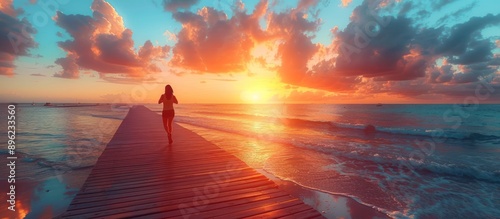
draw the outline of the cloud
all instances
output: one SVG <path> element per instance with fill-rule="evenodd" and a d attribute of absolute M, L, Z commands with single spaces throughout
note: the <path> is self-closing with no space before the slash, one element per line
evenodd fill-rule
<path fill-rule="evenodd" d="M 460 55 L 466 52 L 470 43 L 476 41 L 481 36 L 479 31 L 487 27 L 500 24 L 500 14 L 495 15 L 489 14 L 482 17 L 472 17 L 466 22 L 458 24 L 453 27 L 449 36 L 447 36 L 442 45 L 437 48 L 437 52 L 444 55 Z"/>
<path fill-rule="evenodd" d="M 79 67 L 76 61 L 75 55 L 71 55 L 64 58 L 60 58 L 55 61 L 55 64 L 61 65 L 60 66 L 64 69 L 60 72 L 55 74 L 54 76 L 57 77 L 72 79 L 75 79 L 79 78 Z"/>
<path fill-rule="evenodd" d="M 351 0 L 341 0 L 341 3 L 342 7 L 346 7 L 353 1 Z"/>
<path fill-rule="evenodd" d="M 329 74 L 327 73 L 331 67 L 329 61 L 323 60 L 311 67 L 309 65 L 310 60 L 317 54 L 325 50 L 320 44 L 316 44 L 312 42 L 312 33 L 318 30 L 320 24 L 320 20 L 309 20 L 304 14 L 310 7 L 314 7 L 316 4 L 309 4 L 305 6 L 299 3 L 298 7 L 287 12 L 279 13 L 273 13 L 269 19 L 269 25 L 267 32 L 271 35 L 278 38 L 282 41 L 278 47 L 278 56 L 281 60 L 281 64 L 277 70 L 282 82 L 294 85 L 332 91 L 345 91 L 354 89 L 354 86 L 361 80 L 355 76 L 345 76 Z"/>
<path fill-rule="evenodd" d="M 129 29 L 125 28 L 122 18 L 111 5 L 103 0 L 94 0 L 91 7 L 93 14 L 92 16 L 80 15 L 68 15 L 58 12 L 55 18 L 56 24 L 65 30 L 74 39 L 58 42 L 59 47 L 67 53 L 66 57 L 57 59 L 55 63 L 61 65 L 63 70 L 53 75 L 56 77 L 69 78 L 75 79 L 79 78 L 81 69 L 98 71 L 105 78 L 109 78 L 113 77 L 105 74 L 114 74 L 114 77 L 126 77 L 142 80 L 149 74 L 162 71 L 155 63 L 164 59 L 168 54 L 170 48 L 167 46 L 154 46 L 148 39 L 136 52 L 132 38 L 133 32 Z"/>
<path fill-rule="evenodd" d="M 235 82 L 239 80 L 234 79 L 206 79 L 209 80 L 217 81 L 230 82 Z"/>
<path fill-rule="evenodd" d="M 0 12 L 4 14 L 8 15 L 15 18 L 18 15 L 22 13 L 22 9 L 14 9 L 13 4 L 13 0 L 4 0 L 3 3 L 0 4 Z"/>
<path fill-rule="evenodd" d="M 318 91 L 304 91 L 292 90 L 289 94 L 285 96 L 280 98 L 284 101 L 289 102 L 299 102 L 297 103 L 303 102 L 301 103 L 310 102 L 325 101 L 325 99 L 327 99 L 331 97 L 328 92 Z"/>
<path fill-rule="evenodd" d="M 164 8 L 165 10 L 173 12 L 178 10 L 179 9 L 183 8 L 186 9 L 199 2 L 197 1 L 199 0 L 164 0 L 163 3 Z"/>
<path fill-rule="evenodd" d="M 438 0 L 433 2 L 433 9 L 435 10 L 439 10 L 445 6 L 457 1 L 458 0 Z"/>
<path fill-rule="evenodd" d="M 172 17 L 183 25 L 177 36 L 178 41 L 173 48 L 173 57 L 169 64 L 174 67 L 192 70 L 196 72 L 213 73 L 223 73 L 240 72 L 246 70 L 246 65 L 252 58 L 250 53 L 256 42 L 265 40 L 267 36 L 261 29 L 259 25 L 259 19 L 265 14 L 267 6 L 267 1 L 262 1 L 257 4 L 253 13 L 248 15 L 245 11 L 238 11 L 238 8 L 233 11 L 234 15 L 230 18 L 222 11 L 209 7 L 204 7 L 195 13 L 187 11 L 185 12 L 175 12 Z"/>
<path fill-rule="evenodd" d="M 35 48 L 38 44 L 33 40 L 33 35 L 36 31 L 26 18 L 18 19 L 17 16 L 23 13 L 21 9 L 13 9 L 12 0 L 7 0 L 0 4 L 0 75 L 13 76 L 15 67 L 14 62 L 18 56 L 30 56 L 29 51 L 31 48 Z"/>
<path fill-rule="evenodd" d="M 361 5 L 355 8 L 346 28 L 332 31 L 334 35 L 331 45 L 325 46 L 313 43 L 312 38 L 317 30 L 318 23 L 313 20 L 309 20 L 294 9 L 278 14 L 272 14 L 266 33 L 285 32 L 279 36 L 281 43 L 278 49 L 281 62 L 278 73 L 283 82 L 298 86 L 336 92 L 377 93 L 387 93 L 406 96 L 437 95 L 452 95 L 451 88 L 456 87 L 457 89 L 477 83 L 479 78 L 493 75 L 498 78 L 500 62 L 499 56 L 492 53 L 496 46 L 494 40 L 481 36 L 481 30 L 500 24 L 500 15 L 485 15 L 481 17 L 472 17 L 467 21 L 447 27 L 443 26 L 437 27 L 422 24 L 416 16 L 408 17 L 404 15 L 414 6 L 414 2 L 402 4 L 400 7 L 381 5 L 380 1 L 365 0 Z M 437 9 L 454 1 L 439 1 Z M 390 10 L 399 16 L 391 16 Z M 385 12 L 381 11 L 381 6 L 385 7 Z M 438 61 L 445 60 L 443 64 Z"/>
<path fill-rule="evenodd" d="M 173 42 L 177 41 L 177 36 L 173 33 L 168 30 L 166 30 L 163 35 L 168 39 L 166 40 L 173 41 L 175 41 Z"/>

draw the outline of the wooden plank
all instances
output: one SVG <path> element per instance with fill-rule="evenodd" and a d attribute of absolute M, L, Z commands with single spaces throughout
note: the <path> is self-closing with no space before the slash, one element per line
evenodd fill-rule
<path fill-rule="evenodd" d="M 271 181 L 232 155 L 212 144 L 193 132 L 174 123 L 174 143 L 170 146 L 162 124 L 161 116 L 142 106 L 133 106 L 104 150 L 88 178 L 62 218 L 109 218 L 132 217 L 157 218 L 180 217 L 204 217 L 292 217 L 311 218 L 322 217 L 320 213 L 280 189 Z"/>
<path fill-rule="evenodd" d="M 108 196 L 108 198 L 113 198 L 109 196 L 116 195 L 124 194 L 133 195 L 139 195 L 148 191 L 160 192 L 164 190 L 167 191 L 171 191 L 183 189 L 185 188 L 202 187 L 208 184 L 207 181 L 202 181 L 200 182 L 181 182 L 177 184 L 166 184 L 168 183 L 159 184 L 156 186 L 149 187 L 151 188 L 138 190 L 137 188 L 125 188 L 114 190 L 112 190 L 116 187 L 111 188 L 91 190 L 90 192 L 85 191 L 83 194 L 75 198 L 76 200 L 86 198 L 95 198 L 96 200 L 100 198 L 100 196 Z M 256 181 L 262 181 L 262 178 L 257 178 L 253 176 L 248 176 L 241 178 L 237 178 L 237 181 L 226 181 L 226 183 L 236 184 L 242 182 L 246 183 L 250 183 Z M 243 179 L 245 180 L 238 180 Z"/>
<path fill-rule="evenodd" d="M 159 193 L 155 192 L 149 193 L 143 193 L 136 195 L 130 195 L 108 200 L 103 200 L 99 199 L 89 202 L 79 204 L 74 206 L 73 210 L 79 209 L 94 208 L 107 208 L 107 205 L 110 205 L 120 203 L 125 203 L 140 204 L 151 201 L 160 200 L 164 198 L 161 196 L 168 196 L 171 200 L 182 197 L 181 195 L 186 195 L 191 196 L 192 188 L 184 188 L 186 189 L 164 191 Z M 231 184 L 230 186 L 234 188 L 229 188 L 218 195 L 220 196 L 226 196 L 234 194 L 252 191 L 259 191 L 275 187 L 259 180 L 254 182 L 240 182 L 240 184 Z M 244 188 L 240 188 L 242 183 L 249 187 Z"/>

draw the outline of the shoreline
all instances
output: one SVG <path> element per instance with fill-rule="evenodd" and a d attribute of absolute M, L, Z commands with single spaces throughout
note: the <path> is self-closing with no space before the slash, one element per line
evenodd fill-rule
<path fill-rule="evenodd" d="M 360 213 L 365 213 L 363 218 L 372 215 L 378 218 L 391 218 L 390 213 L 366 203 L 356 200 L 358 199 L 347 194 L 336 193 L 307 186 L 300 183 L 295 180 L 287 179 L 281 177 L 273 174 L 262 167 L 251 163 L 253 161 L 247 161 L 237 152 L 231 151 L 233 148 L 221 145 L 218 145 L 222 143 L 217 140 L 212 141 L 205 136 L 206 133 L 202 132 L 198 133 L 198 129 L 195 125 L 177 122 L 182 126 L 193 131 L 199 135 L 205 138 L 220 148 L 235 156 L 258 172 L 262 174 L 267 178 L 280 186 L 283 186 L 287 192 L 302 200 L 304 202 L 308 201 L 308 199 L 313 199 L 307 203 L 319 212 L 323 213 L 331 213 L 329 218 L 342 218 L 340 217 L 334 217 L 338 212 L 331 212 L 330 208 L 339 209 L 344 211 L 351 209 L 358 210 L 354 215 L 359 212 L 360 209 L 364 211 Z M 325 198 L 327 202 L 331 202 L 331 200 L 337 200 L 336 203 L 330 203 L 330 206 L 319 206 L 322 208 L 317 208 L 317 203 L 325 202 Z M 353 218 L 348 214 L 341 214 L 345 218 Z M 310 204 L 308 203 L 317 202 L 314 204 Z M 271 147 L 269 144 L 265 147 Z M 248 153 L 246 151 L 242 154 Z"/>
<path fill-rule="evenodd" d="M 348 217 L 355 218 L 362 216 L 365 218 L 386 218 L 390 219 L 393 218 L 383 211 L 371 205 L 359 201 L 355 198 L 345 194 L 339 194 L 310 187 L 305 186 L 292 180 L 287 179 L 283 179 L 263 169 L 256 169 L 256 171 L 262 174 L 295 197 L 300 198 L 305 203 L 314 208 L 324 216 L 328 218 L 343 218 Z M 357 217 L 353 217 L 355 214 Z"/>
<path fill-rule="evenodd" d="M 296 216 L 300 215 L 311 217 L 323 218 L 321 213 L 280 189 L 270 180 L 233 155 L 192 131 L 174 123 L 177 135 L 172 145 L 167 144 L 160 115 L 142 106 L 134 106 L 130 110 L 99 158 L 88 178 L 65 212 L 61 217 L 132 217 L 141 216 L 164 217 L 197 216 L 210 217 L 230 215 L 236 217 L 261 216 L 265 217 Z"/>

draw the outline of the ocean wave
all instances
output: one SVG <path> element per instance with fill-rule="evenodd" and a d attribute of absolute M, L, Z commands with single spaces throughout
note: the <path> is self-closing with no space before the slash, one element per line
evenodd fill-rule
<path fill-rule="evenodd" d="M 483 134 L 475 132 L 463 131 L 451 129 L 439 129 L 423 128 L 401 127 L 386 127 L 378 126 L 370 124 L 354 124 L 338 123 L 332 122 L 332 126 L 348 129 L 364 130 L 370 126 L 375 126 L 375 132 L 382 133 L 394 134 L 403 135 L 420 136 L 427 137 L 432 137 L 444 139 L 448 138 L 460 140 L 496 140 L 500 139 L 500 136 L 495 135 Z"/>
<path fill-rule="evenodd" d="M 209 115 L 220 115 L 229 118 L 235 116 L 238 118 L 247 118 L 252 120 L 277 122 L 289 127 L 308 128 L 322 131 L 326 130 L 337 131 L 354 131 L 362 133 L 371 128 L 373 128 L 372 133 L 381 133 L 397 135 L 420 136 L 432 138 L 449 139 L 477 141 L 496 140 L 500 140 L 500 136 L 492 134 L 487 134 L 455 129 L 421 128 L 413 127 L 386 127 L 375 124 L 360 124 L 344 123 L 332 121 L 323 121 L 294 118 L 284 117 L 273 117 L 269 116 L 234 113 L 212 112 L 201 111 L 197 112 Z"/>
<path fill-rule="evenodd" d="M 132 105 L 126 104 L 111 104 L 111 109 L 114 111 L 128 111 L 131 107 L 132 109 Z"/>
<path fill-rule="evenodd" d="M 442 175 L 447 175 L 471 179 L 475 179 L 490 182 L 496 183 L 500 183 L 500 170 L 496 170 L 492 171 L 488 170 L 482 170 L 476 167 L 472 166 L 461 165 L 453 164 L 440 164 L 435 162 L 431 162 L 420 166 L 418 169 L 425 170 Z"/>
<path fill-rule="evenodd" d="M 123 120 L 125 116 L 126 115 L 101 115 L 91 114 L 92 117 L 101 118 L 112 119 L 119 120 Z"/>
<path fill-rule="evenodd" d="M 291 140 L 286 136 L 278 137 L 271 135 L 260 135 L 257 137 L 261 140 L 290 145 L 297 147 L 315 151 L 326 154 L 330 154 L 336 157 L 341 157 L 353 161 L 369 162 L 378 165 L 383 165 L 388 166 L 394 170 L 399 169 L 409 172 L 414 171 L 418 174 L 432 173 L 480 180 L 497 183 L 500 182 L 500 171 L 496 171 L 482 170 L 476 167 L 453 164 L 440 164 L 436 162 L 432 162 L 431 157 L 427 157 L 428 160 L 421 161 L 412 159 L 408 159 L 410 151 L 401 150 L 394 153 L 377 154 L 384 151 L 372 151 L 369 145 L 351 143 L 342 149 L 338 147 L 330 147 L 327 142 L 322 143 L 317 141 Z M 220 131 L 237 134 L 242 136 L 251 137 L 256 137 L 254 134 L 234 129 L 227 126 L 220 126 L 197 122 L 184 120 L 179 122 L 184 122 L 188 124 Z"/>
<path fill-rule="evenodd" d="M 472 179 L 495 183 L 500 183 L 500 170 L 488 170 L 479 168 L 479 167 L 460 164 L 445 164 L 432 161 L 431 156 L 424 160 L 418 160 L 405 157 L 407 155 L 401 154 L 397 156 L 391 155 L 382 156 L 378 154 L 362 153 L 354 149 L 354 150 L 345 151 L 334 148 L 323 147 L 312 143 L 295 142 L 291 145 L 332 155 L 336 157 L 341 157 L 351 161 L 369 162 L 377 165 L 381 165 L 396 171 L 393 173 L 408 174 L 427 174 L 432 173 L 442 175 L 458 177 L 468 179 Z M 399 177 L 407 177 L 406 175 Z"/>

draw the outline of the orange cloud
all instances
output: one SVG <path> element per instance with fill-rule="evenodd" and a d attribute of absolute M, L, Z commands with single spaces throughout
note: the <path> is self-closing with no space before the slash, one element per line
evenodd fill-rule
<path fill-rule="evenodd" d="M 352 1 L 353 0 L 341 0 L 341 4 L 343 7 L 347 7 Z"/>
<path fill-rule="evenodd" d="M 164 59 L 168 54 L 170 48 L 167 46 L 155 46 L 148 40 L 135 52 L 132 36 L 133 32 L 129 29 L 125 28 L 122 18 L 110 4 L 103 0 L 94 0 L 91 8 L 93 12 L 93 16 L 78 15 L 68 15 L 58 12 L 55 18 L 57 24 L 68 32 L 73 38 L 73 40 L 59 42 L 59 47 L 66 51 L 67 56 L 63 58 L 59 58 L 55 63 L 61 65 L 63 70 L 55 74 L 56 77 L 71 78 L 79 78 L 81 69 L 93 70 L 99 72 L 102 78 L 107 79 L 114 77 L 125 77 L 134 78 L 141 80 L 151 73 L 160 72 L 160 68 L 154 62 Z M 107 74 L 114 74 L 114 76 L 104 76 Z"/>
<path fill-rule="evenodd" d="M 14 9 L 13 4 L 13 0 L 5 0 L 0 3 L 0 11 L 3 13 L 12 17 L 16 17 L 19 13 L 19 11 Z"/>
<path fill-rule="evenodd" d="M 350 23 L 342 31 L 335 27 L 332 31 L 334 37 L 331 45 L 326 47 L 312 42 L 311 38 L 318 29 L 318 22 L 303 16 L 302 11 L 314 6 L 313 1 L 302 1 L 297 8 L 281 13 L 274 13 L 268 16 L 268 26 L 266 33 L 280 41 L 277 55 L 281 61 L 278 72 L 282 82 L 298 86 L 335 92 L 372 94 L 382 93 L 407 97 L 431 96 L 436 99 L 439 95 L 452 96 L 465 95 L 463 91 L 473 94 L 473 87 L 482 76 L 493 76 L 492 82 L 499 81 L 495 73 L 500 65 L 500 58 L 492 54 L 495 44 L 489 40 L 470 37 L 483 28 L 500 23 L 500 15 L 487 15 L 483 17 L 473 17 L 468 21 L 455 25 L 449 33 L 441 28 L 422 28 L 418 29 L 413 26 L 414 19 L 402 16 L 392 17 L 379 15 L 377 10 L 384 5 L 373 8 L 373 1 L 365 1 L 353 11 Z M 440 66 L 436 66 L 436 60 L 443 58 L 447 60 Z M 385 4 L 390 1 L 381 1 Z M 444 39 L 439 41 L 434 39 Z"/>
<path fill-rule="evenodd" d="M 261 1 L 256 7 L 252 14 L 247 14 L 237 8 L 234 12 L 234 16 L 230 18 L 223 12 L 210 7 L 205 7 L 201 9 L 196 13 L 188 12 L 177 12 L 173 14 L 173 17 L 182 24 L 182 29 L 177 35 L 178 40 L 176 44 L 173 48 L 173 57 L 170 62 L 171 66 L 192 70 L 199 72 L 216 73 L 222 73 L 241 72 L 247 69 L 247 63 L 252 60 L 251 51 L 256 42 L 262 41 L 267 38 L 266 34 L 262 30 L 259 25 L 259 18 L 265 14 L 267 6 L 267 1 Z"/>

